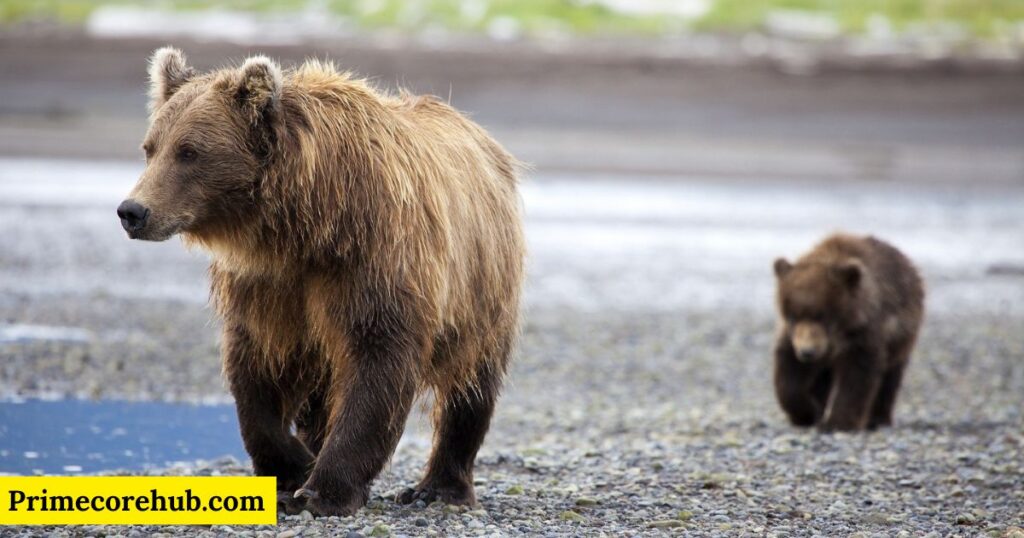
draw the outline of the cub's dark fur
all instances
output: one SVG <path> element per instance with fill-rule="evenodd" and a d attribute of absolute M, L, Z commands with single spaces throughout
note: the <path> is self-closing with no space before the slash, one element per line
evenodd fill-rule
<path fill-rule="evenodd" d="M 894 247 L 876 238 L 837 234 L 827 238 L 794 264 L 780 258 L 774 264 L 778 287 L 779 332 L 775 349 L 774 384 L 779 403 L 794 424 L 800 426 L 816 425 L 823 431 L 873 429 L 891 424 L 894 403 L 922 321 L 924 292 L 921 278 L 910 260 Z"/>

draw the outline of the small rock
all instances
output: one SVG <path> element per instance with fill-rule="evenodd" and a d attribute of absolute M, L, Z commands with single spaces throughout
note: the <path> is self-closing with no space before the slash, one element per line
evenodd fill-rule
<path fill-rule="evenodd" d="M 355 531 L 349 531 L 345 536 L 345 538 L 365 538 L 365 537 L 362 533 Z"/>
<path fill-rule="evenodd" d="M 293 530 L 287 530 L 279 532 L 276 536 L 276 538 L 293 538 L 298 534 Z"/>
<path fill-rule="evenodd" d="M 577 506 L 581 506 L 585 507 L 590 506 L 594 506 L 598 504 L 598 500 L 588 497 L 580 497 L 576 499 L 575 503 Z"/>
<path fill-rule="evenodd" d="M 513 485 L 506 489 L 505 494 L 510 495 L 520 495 L 524 493 L 524 489 L 519 485 Z"/>
<path fill-rule="evenodd" d="M 566 510 L 568 511 L 563 511 L 560 515 L 560 519 L 564 521 L 577 522 L 581 522 L 586 521 L 584 517 L 578 513 L 571 510 Z"/>
<path fill-rule="evenodd" d="M 429 525 L 429 521 L 427 519 L 423 518 L 417 518 L 414 522 L 415 526 L 420 527 L 426 527 Z"/>
<path fill-rule="evenodd" d="M 677 515 L 677 519 L 684 521 L 689 521 L 693 516 L 693 512 L 686 510 L 680 510 Z"/>
<path fill-rule="evenodd" d="M 977 518 L 973 514 L 967 513 L 961 513 L 956 516 L 955 521 L 957 525 L 972 525 L 977 522 Z"/>
<path fill-rule="evenodd" d="M 303 510 L 299 515 L 299 519 L 309 521 L 314 519 L 314 516 L 307 510 Z"/>
<path fill-rule="evenodd" d="M 651 522 L 648 526 L 651 528 L 665 529 L 666 528 L 676 528 L 684 526 L 683 522 L 677 519 L 675 520 L 659 520 Z"/>

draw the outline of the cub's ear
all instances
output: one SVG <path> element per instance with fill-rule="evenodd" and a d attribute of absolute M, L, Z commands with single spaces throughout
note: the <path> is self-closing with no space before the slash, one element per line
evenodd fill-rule
<path fill-rule="evenodd" d="M 864 269 L 862 262 L 856 259 L 851 259 L 840 263 L 832 268 L 832 272 L 835 278 L 849 289 L 854 289 L 858 287 L 862 280 Z"/>
<path fill-rule="evenodd" d="M 164 47 L 155 51 L 151 57 L 149 68 L 150 89 L 149 93 L 150 97 L 149 108 L 150 112 L 154 112 L 170 99 L 172 95 L 176 92 L 195 75 L 195 71 L 187 65 L 185 55 L 179 50 L 172 47 Z"/>
<path fill-rule="evenodd" d="M 775 261 L 773 266 L 775 275 L 779 278 L 783 278 L 787 274 L 789 273 L 792 268 L 792 264 L 784 258 L 777 258 Z"/>
<path fill-rule="evenodd" d="M 267 114 L 276 110 L 280 101 L 283 85 L 283 77 L 281 69 L 277 63 L 264 56 L 255 56 L 246 60 L 240 69 L 240 77 L 234 89 L 234 96 L 238 104 L 249 116 L 251 122 L 255 124 L 267 118 Z"/>

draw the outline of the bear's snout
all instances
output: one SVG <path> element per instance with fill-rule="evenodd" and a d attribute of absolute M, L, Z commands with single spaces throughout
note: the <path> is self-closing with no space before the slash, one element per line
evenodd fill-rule
<path fill-rule="evenodd" d="M 125 199 L 119 206 L 117 210 L 117 214 L 125 231 L 133 238 L 145 227 L 150 210 L 132 199 Z"/>
<path fill-rule="evenodd" d="M 817 351 L 813 349 L 806 348 L 797 350 L 797 356 L 799 360 L 806 362 L 814 360 L 817 358 Z"/>
<path fill-rule="evenodd" d="M 820 323 L 808 322 L 797 322 L 792 330 L 792 343 L 797 359 L 804 362 L 815 361 L 823 358 L 828 348 L 828 338 L 826 329 Z"/>

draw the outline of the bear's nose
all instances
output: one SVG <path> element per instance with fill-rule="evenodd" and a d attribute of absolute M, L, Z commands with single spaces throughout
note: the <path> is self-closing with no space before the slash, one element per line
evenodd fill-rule
<path fill-rule="evenodd" d="M 815 350 L 808 348 L 798 350 L 798 359 L 805 361 L 813 360 L 816 356 Z"/>
<path fill-rule="evenodd" d="M 117 210 L 117 214 L 121 221 L 122 226 L 127 232 L 132 233 L 137 232 L 145 226 L 147 218 L 150 210 L 130 198 L 122 202 Z"/>

